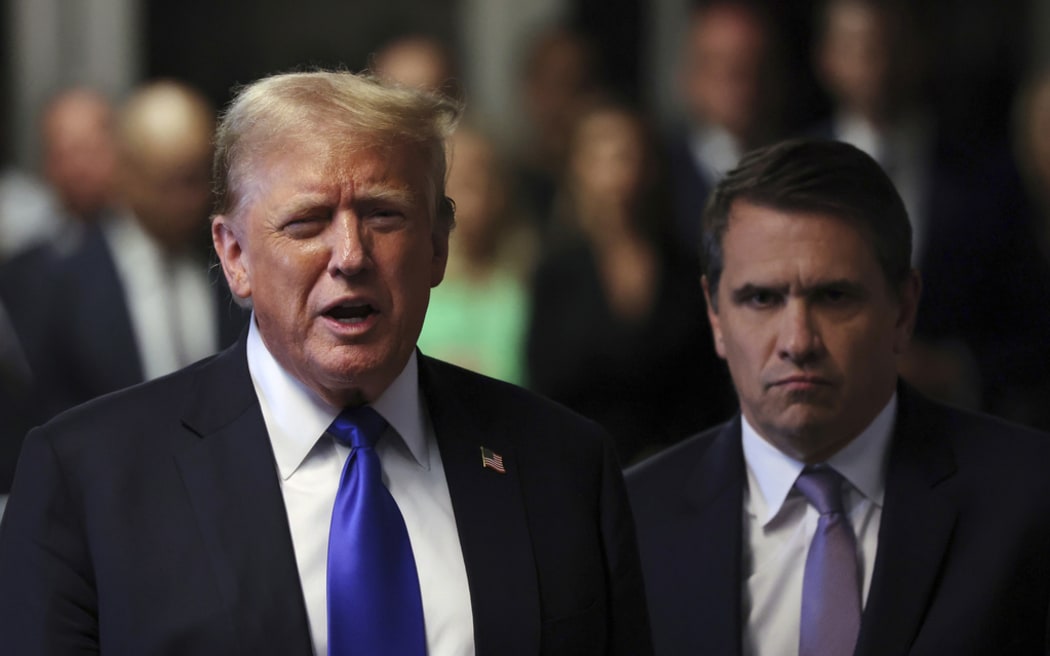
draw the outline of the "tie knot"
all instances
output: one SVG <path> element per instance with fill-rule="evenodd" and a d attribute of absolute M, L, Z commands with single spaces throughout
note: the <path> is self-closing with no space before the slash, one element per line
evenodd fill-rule
<path fill-rule="evenodd" d="M 354 448 L 374 447 L 386 426 L 387 422 L 371 406 L 357 406 L 344 409 L 328 427 L 327 432 L 340 442 Z"/>
<path fill-rule="evenodd" d="M 806 467 L 801 473 L 796 481 L 795 486 L 806 498 L 809 503 L 822 515 L 833 513 L 843 513 L 843 507 L 841 490 L 843 479 L 841 475 L 829 466 L 818 466 L 816 467 Z"/>

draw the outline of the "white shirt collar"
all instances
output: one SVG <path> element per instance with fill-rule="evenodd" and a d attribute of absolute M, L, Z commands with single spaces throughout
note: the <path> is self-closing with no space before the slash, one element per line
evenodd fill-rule
<path fill-rule="evenodd" d="M 891 165 L 895 168 L 914 165 L 916 158 L 923 157 L 929 145 L 927 142 L 932 131 L 929 121 L 923 112 L 919 111 L 905 113 L 890 125 L 879 127 L 857 114 L 844 111 L 833 116 L 832 129 L 835 137 L 858 148 L 885 166 L 888 153 L 893 152 Z"/>
<path fill-rule="evenodd" d="M 712 181 L 717 181 L 724 177 L 729 171 L 736 167 L 744 153 L 740 143 L 725 129 L 717 126 L 703 126 L 693 131 L 690 136 L 690 148 L 694 158 L 704 169 Z"/>
<path fill-rule="evenodd" d="M 283 368 L 270 353 L 259 334 L 253 312 L 247 340 L 247 356 L 250 373 L 270 437 L 279 473 L 283 481 L 291 477 L 307 457 L 341 409 L 331 406 Z M 392 430 L 384 431 L 384 438 L 389 439 L 392 433 L 399 436 L 418 465 L 429 470 L 429 452 L 424 430 L 425 412 L 418 384 L 418 362 L 414 350 L 406 366 L 379 398 L 371 405 L 388 423 Z"/>
<path fill-rule="evenodd" d="M 890 400 L 869 425 L 852 441 L 828 460 L 828 464 L 840 474 L 861 494 L 879 507 L 883 504 L 885 485 L 885 473 L 891 435 L 896 416 L 897 396 L 895 391 Z M 804 467 L 804 463 L 789 457 L 759 435 L 742 415 L 742 444 L 748 472 L 751 508 L 764 526 L 780 512 L 798 476 Z"/>

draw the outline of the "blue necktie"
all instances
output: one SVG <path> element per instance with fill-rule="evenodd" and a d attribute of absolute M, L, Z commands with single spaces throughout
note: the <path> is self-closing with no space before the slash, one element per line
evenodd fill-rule
<path fill-rule="evenodd" d="M 855 538 L 851 524 L 843 509 L 841 490 L 843 479 L 837 472 L 829 467 L 821 465 L 804 469 L 794 485 L 820 514 L 816 531 L 809 547 L 804 573 L 800 630 L 800 656 L 847 656 L 854 653 L 860 625 L 860 590 Z"/>
<path fill-rule="evenodd" d="M 382 481 L 380 461 L 373 447 L 386 426 L 386 421 L 369 406 L 345 409 L 328 428 L 329 435 L 351 447 L 341 478 L 332 514 L 327 569 L 329 655 L 334 656 L 367 655 L 407 656 L 426 653 L 423 612 L 417 571 L 404 520 L 396 503 Z"/>

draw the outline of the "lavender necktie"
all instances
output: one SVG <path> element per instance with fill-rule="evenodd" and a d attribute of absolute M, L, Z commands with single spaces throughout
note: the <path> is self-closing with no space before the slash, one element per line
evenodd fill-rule
<path fill-rule="evenodd" d="M 329 656 L 346 656 L 356 654 L 400 656 L 425 655 L 426 647 L 420 587 L 413 554 L 404 520 L 395 501 L 383 483 L 379 459 L 374 448 L 387 423 L 369 406 L 345 409 L 328 428 L 328 434 L 352 448 L 344 466 L 331 520 L 327 571 Z"/>
<path fill-rule="evenodd" d="M 854 652 L 860 624 L 860 591 L 855 537 L 850 523 L 843 510 L 841 489 L 843 478 L 829 466 L 806 467 L 797 479 L 795 486 L 821 515 L 807 555 L 803 583 L 799 656 L 846 656 Z"/>

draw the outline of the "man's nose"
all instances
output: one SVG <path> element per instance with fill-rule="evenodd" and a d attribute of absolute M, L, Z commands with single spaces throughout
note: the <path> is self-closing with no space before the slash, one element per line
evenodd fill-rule
<path fill-rule="evenodd" d="M 810 307 L 803 299 L 790 299 L 783 310 L 779 329 L 778 342 L 778 353 L 781 358 L 800 364 L 812 360 L 820 355 L 824 347 L 817 322 Z"/>
<path fill-rule="evenodd" d="M 367 268 L 370 262 L 369 247 L 369 239 L 356 216 L 345 214 L 336 217 L 331 226 L 331 252 L 329 270 L 332 275 L 352 276 Z"/>

